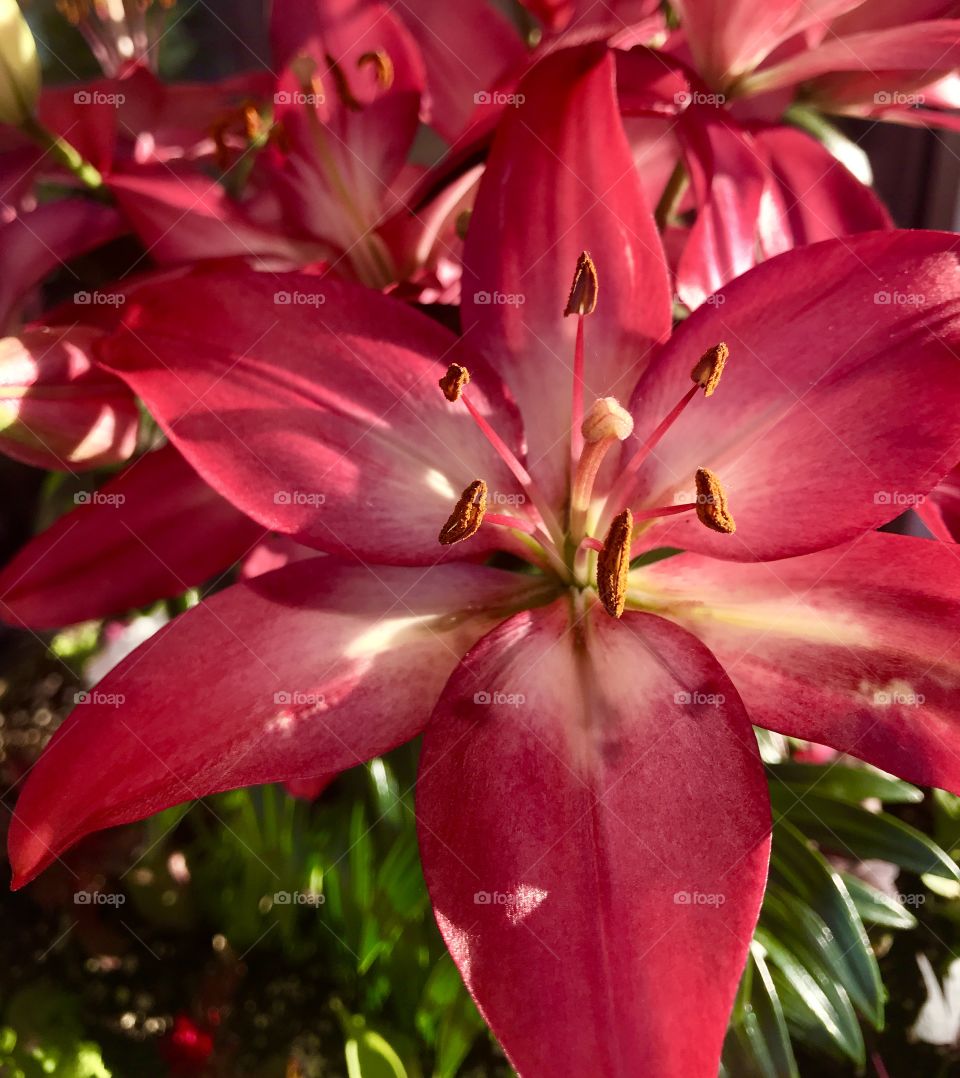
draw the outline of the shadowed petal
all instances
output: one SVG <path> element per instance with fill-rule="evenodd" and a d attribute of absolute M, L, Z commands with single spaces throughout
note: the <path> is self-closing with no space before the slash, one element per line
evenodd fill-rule
<path fill-rule="evenodd" d="M 422 570 L 379 568 L 375 571 L 321 556 L 228 588 L 167 625 L 114 669 L 72 712 L 30 773 L 18 800 L 8 839 L 16 886 L 28 881 L 62 851 L 91 831 L 144 817 L 170 805 L 239 786 L 316 778 L 358 764 L 415 736 L 425 724 L 434 699 L 461 656 L 496 620 L 532 599 L 535 585 L 499 570 L 459 565 Z"/>

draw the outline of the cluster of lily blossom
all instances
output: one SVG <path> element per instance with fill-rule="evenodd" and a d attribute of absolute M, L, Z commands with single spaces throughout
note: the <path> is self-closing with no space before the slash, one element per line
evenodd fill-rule
<path fill-rule="evenodd" d="M 24 547 L 0 573 L 0 618 L 34 632 L 117 615 L 204 585 L 208 595 L 125 658 L 62 726 L 21 787 L 8 838 L 16 886 L 24 885 L 83 836 L 213 792 L 269 781 L 316 793 L 337 773 L 423 735 L 416 803 L 423 867 L 441 931 L 470 991 L 519 1074 L 713 1076 L 765 886 L 772 819 L 753 726 L 827 745 L 910 780 L 960 792 L 960 238 L 946 233 L 897 230 L 864 174 L 864 158 L 822 115 L 960 128 L 960 4 L 935 0 L 674 0 L 531 0 L 511 13 L 485 0 L 273 0 L 267 67 L 211 85 L 161 82 L 155 56 L 175 5 L 82 0 L 59 4 L 104 67 L 103 80 L 42 90 L 31 36 L 13 0 L 2 0 L 0 81 L 0 451 L 55 472 L 125 467 Z M 63 265 L 126 235 L 143 251 L 124 278 L 49 307 L 40 286 Z M 910 505 L 933 538 L 877 531 Z"/>

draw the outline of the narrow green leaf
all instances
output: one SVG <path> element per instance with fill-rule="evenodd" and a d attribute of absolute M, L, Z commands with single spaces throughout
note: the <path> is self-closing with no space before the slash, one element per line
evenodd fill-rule
<path fill-rule="evenodd" d="M 809 792 L 799 801 L 782 784 L 772 783 L 770 789 L 775 819 L 785 816 L 806 835 L 816 839 L 822 847 L 845 856 L 865 860 L 873 858 L 890 861 L 920 875 L 927 873 L 951 879 L 960 879 L 960 869 L 942 848 L 921 832 L 888 814 L 871 812 L 859 806 L 844 803 Z"/>
<path fill-rule="evenodd" d="M 842 877 L 850 895 L 863 921 L 867 926 L 876 925 L 899 929 L 910 929 L 916 927 L 917 921 L 904 905 L 851 874 L 843 873 Z"/>
<path fill-rule="evenodd" d="M 923 791 L 911 784 L 870 767 L 853 767 L 834 764 L 826 766 L 793 762 L 786 762 L 768 766 L 768 772 L 771 778 L 790 787 L 798 797 L 814 791 L 821 796 L 847 801 L 858 802 L 871 798 L 893 803 L 917 803 L 923 800 Z"/>
<path fill-rule="evenodd" d="M 784 819 L 774 828 L 774 856 L 771 862 L 772 878 L 782 880 L 788 890 L 784 898 L 787 903 L 802 900 L 831 934 L 836 946 L 826 948 L 825 953 L 855 1003 L 877 1029 L 882 1028 L 884 991 L 879 967 L 867 934 L 852 898 L 840 876 L 819 852 L 811 847 L 800 832 Z"/>

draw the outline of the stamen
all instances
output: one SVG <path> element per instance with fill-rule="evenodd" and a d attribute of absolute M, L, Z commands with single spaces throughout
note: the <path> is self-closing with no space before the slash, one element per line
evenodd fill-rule
<path fill-rule="evenodd" d="M 440 531 L 438 538 L 441 545 L 453 545 L 472 537 L 478 530 L 484 519 L 487 503 L 487 485 L 483 480 L 477 479 L 468 485 L 462 493 L 452 513 Z"/>
<path fill-rule="evenodd" d="M 597 560 L 597 588 L 599 597 L 607 613 L 616 618 L 620 618 L 624 610 L 629 575 L 631 542 L 633 522 L 630 510 L 625 509 L 615 517 L 611 524 L 601 551 Z"/>
<path fill-rule="evenodd" d="M 385 90 L 392 86 L 394 79 L 394 65 L 388 53 L 384 49 L 363 53 L 356 62 L 359 68 L 369 65 L 373 65 L 379 86 Z"/>
<path fill-rule="evenodd" d="M 734 520 L 728 509 L 725 495 L 719 480 L 714 473 L 704 468 L 698 468 L 695 478 L 697 494 L 696 512 L 701 523 L 715 531 L 731 535 L 736 529 Z"/>
<path fill-rule="evenodd" d="M 559 543 L 561 533 L 554 514 L 536 486 L 530 474 L 507 445 L 473 403 L 471 397 L 463 391 L 470 380 L 469 370 L 458 364 L 451 364 L 445 376 L 438 381 L 446 399 L 454 403 L 459 399 L 490 444 L 507 466 L 529 498 L 535 516 L 546 534 L 555 546 Z M 456 387 L 458 391 L 454 397 L 450 395 Z"/>
<path fill-rule="evenodd" d="M 727 345 L 722 342 L 705 351 L 690 373 L 694 384 L 684 395 L 636 451 L 624 467 L 607 500 L 607 507 L 632 503 L 636 497 L 636 478 L 646 459 L 683 412 L 701 387 L 705 397 L 711 396 L 719 383 L 729 352 Z M 606 511 L 601 518 L 601 525 L 606 516 Z"/>
<path fill-rule="evenodd" d="M 724 343 L 720 342 L 705 352 L 691 372 L 691 377 L 696 384 L 704 389 L 704 397 L 711 397 L 718 385 L 729 354 L 728 346 Z"/>
<path fill-rule="evenodd" d="M 337 94 L 342 104 L 347 108 L 353 111 L 361 111 L 364 107 L 353 94 L 345 74 L 336 59 L 328 53 L 325 58 L 334 81 Z"/>
<path fill-rule="evenodd" d="M 447 372 L 439 381 L 439 385 L 446 399 L 452 403 L 460 399 L 463 390 L 470 380 L 469 370 L 461 365 L 453 363 L 448 368 Z"/>
<path fill-rule="evenodd" d="M 564 317 L 574 314 L 582 316 L 592 313 L 596 307 L 598 295 L 598 279 L 595 265 L 587 252 L 583 251 L 578 259 L 570 292 L 564 312 Z"/>
<path fill-rule="evenodd" d="M 564 310 L 564 318 L 574 313 L 578 316 L 574 355 L 573 388 L 571 411 L 571 475 L 574 471 L 583 448 L 581 429 L 584 404 L 584 317 L 595 309 L 598 295 L 598 279 L 595 265 L 587 252 L 583 251 L 579 256 L 566 306 Z"/>

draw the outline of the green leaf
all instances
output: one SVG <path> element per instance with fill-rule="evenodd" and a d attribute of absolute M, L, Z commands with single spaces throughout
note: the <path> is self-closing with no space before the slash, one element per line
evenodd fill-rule
<path fill-rule="evenodd" d="M 942 848 L 921 832 L 888 814 L 871 812 L 859 806 L 847 804 L 810 792 L 799 801 L 782 784 L 772 783 L 770 789 L 775 818 L 785 816 L 804 833 L 817 840 L 820 845 L 841 855 L 866 860 L 875 858 L 892 862 L 919 875 L 927 873 L 951 879 L 960 879 L 960 869 Z"/>
<path fill-rule="evenodd" d="M 771 778 L 789 787 L 799 799 L 809 792 L 845 801 L 858 802 L 871 798 L 893 803 L 917 803 L 923 800 L 923 791 L 911 784 L 870 767 L 854 767 L 832 764 L 826 767 L 820 765 L 790 762 L 771 765 L 767 768 Z"/>
<path fill-rule="evenodd" d="M 776 933 L 758 925 L 755 935 L 756 941 L 764 948 L 771 962 L 777 966 L 792 989 L 796 998 L 836 1046 L 851 1059 L 861 1065 L 865 1060 L 865 1047 L 855 1013 L 846 992 L 832 980 L 814 960 L 814 971 L 795 952 L 795 948 L 806 950 L 796 938 L 786 939 L 778 924 Z"/>
<path fill-rule="evenodd" d="M 734 1028 L 734 1036 L 740 1041 L 739 1050 L 725 1051 L 724 1056 L 731 1074 L 755 1074 L 760 1078 L 798 1078 L 798 1072 L 783 1011 L 761 948 L 753 943 L 748 961 L 744 983 L 750 984 L 749 997 L 743 1009 L 743 1019 Z"/>
<path fill-rule="evenodd" d="M 823 928 L 829 932 L 833 944 L 823 943 L 823 952 L 854 1002 L 877 1029 L 882 1028 L 884 993 L 879 967 L 868 937 L 853 900 L 840 876 L 787 820 L 781 820 L 774 830 L 774 855 L 771 862 L 772 878 L 782 882 L 785 888 L 784 901 L 788 906 L 797 905 L 796 915 L 809 923 L 811 933 L 818 930 L 804 911 L 809 910 Z"/>
<path fill-rule="evenodd" d="M 349 1078 L 407 1078 L 408 1073 L 400 1057 L 382 1035 L 371 1029 L 365 1029 L 348 1038 L 345 1045 L 345 1056 Z"/>
<path fill-rule="evenodd" d="M 842 878 L 862 920 L 868 925 L 877 925 L 899 929 L 910 929 L 916 927 L 917 922 L 913 915 L 899 902 L 850 874 L 842 873 Z"/>

